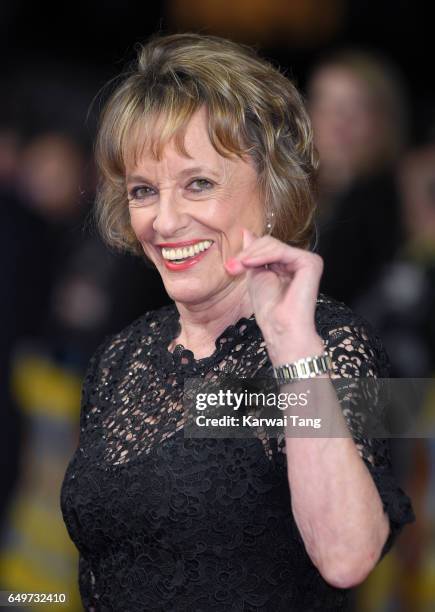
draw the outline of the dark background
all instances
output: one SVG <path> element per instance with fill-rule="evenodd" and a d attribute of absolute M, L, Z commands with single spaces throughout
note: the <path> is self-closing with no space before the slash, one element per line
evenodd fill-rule
<path fill-rule="evenodd" d="M 154 33 L 197 32 L 216 34 L 255 46 L 261 54 L 279 65 L 304 93 L 311 71 L 335 49 L 358 48 L 386 59 L 402 86 L 408 111 L 408 136 L 404 152 L 429 149 L 431 157 L 416 160 L 407 192 L 412 219 L 422 196 L 411 197 L 421 171 L 426 190 L 423 201 L 426 216 L 435 228 L 435 172 L 435 85 L 433 63 L 435 56 L 435 32 L 429 2 L 342 0 L 248 0 L 76 1 L 55 4 L 6 0 L 0 3 L 1 90 L 0 117 L 0 588 L 24 592 L 67 592 L 71 599 L 68 612 L 79 610 L 77 583 L 77 553 L 65 530 L 59 507 L 59 492 L 66 466 L 76 448 L 82 378 L 92 353 L 105 335 L 119 331 L 142 313 L 167 301 L 158 275 L 137 258 L 111 253 L 83 219 L 93 208 L 96 180 L 91 151 L 98 117 L 104 98 L 104 86 L 136 58 L 136 46 Z M 398 473 L 407 493 L 411 495 L 418 521 L 407 528 L 395 548 L 360 591 L 356 611 L 427 611 L 435 606 L 434 584 L 435 444 L 430 438 L 398 447 Z M 402 262 L 402 253 L 394 254 L 393 266 L 359 305 L 362 314 L 372 321 L 388 348 L 400 376 L 435 376 L 435 235 L 430 237 L 430 252 L 419 251 Z M 376 206 L 385 211 L 391 193 L 375 183 L 346 195 L 346 218 L 355 220 L 348 250 L 337 244 L 339 260 L 349 263 L 351 279 L 358 289 L 354 247 L 364 247 L 380 234 L 379 248 L 392 234 L 393 216 L 372 214 Z M 77 171 L 77 186 L 71 190 L 68 201 L 54 209 L 31 200 L 35 190 L 21 191 L 38 159 L 36 144 L 71 156 L 79 155 L 87 169 Z M 66 162 L 55 170 L 61 181 L 72 164 Z M 391 200 L 397 217 L 401 198 L 394 194 Z M 269 16 L 278 5 L 286 19 Z M 49 141 L 54 136 L 65 135 L 66 142 Z M 346 274 L 340 288 L 349 290 Z M 366 266 L 377 272 L 381 263 Z M 424 277 L 426 284 L 413 283 Z"/>
<path fill-rule="evenodd" d="M 50 126 L 68 121 L 72 129 L 79 130 L 88 143 L 91 139 L 88 128 L 83 125 L 83 113 L 98 90 L 107 80 L 117 74 L 134 56 L 134 46 L 156 31 L 171 32 L 189 29 L 189 19 L 177 23 L 171 0 L 150 2 L 120 1 L 88 2 L 80 1 L 60 3 L 51 7 L 49 3 L 33 3 L 16 0 L 2 3 L 0 10 L 0 37 L 2 49 L 3 94 L 1 105 L 9 104 L 8 113 L 30 129 L 44 121 Z M 332 32 L 326 35 L 297 40 L 290 34 L 284 42 L 281 35 L 274 44 L 274 32 L 259 36 L 245 31 L 235 33 L 245 41 L 258 46 L 264 54 L 286 68 L 302 89 L 311 66 L 330 50 L 339 47 L 355 46 L 375 52 L 392 61 L 401 73 L 411 106 L 411 139 L 414 144 L 433 136 L 435 87 L 433 76 L 433 61 L 435 49 L 434 22 L 430 16 L 430 2 L 348 0 L 338 3 L 340 15 Z M 13 109 L 9 103 L 14 87 L 27 94 L 18 101 L 13 95 Z M 212 24 L 203 23 L 199 29 L 204 32 L 216 32 Z M 318 11 L 328 11 L 328 2 L 318 1 Z M 38 103 L 38 95 L 46 97 L 45 113 Z M 227 32 L 220 30 L 218 34 L 235 34 L 229 28 Z M 62 90 L 62 84 L 67 84 L 68 93 Z M 199 21 L 192 19 L 191 24 L 197 26 Z"/>

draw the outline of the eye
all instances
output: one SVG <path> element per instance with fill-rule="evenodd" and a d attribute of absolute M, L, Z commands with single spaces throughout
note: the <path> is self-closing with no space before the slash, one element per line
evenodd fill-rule
<path fill-rule="evenodd" d="M 142 201 L 146 199 L 155 194 L 155 190 L 150 187 L 145 185 L 140 185 L 142 186 L 137 186 L 131 189 L 128 193 L 128 202 L 137 201 Z"/>
<path fill-rule="evenodd" d="M 188 186 L 193 192 L 200 192 L 211 189 L 213 187 L 213 183 L 207 179 L 201 178 L 197 178 L 190 182 Z"/>

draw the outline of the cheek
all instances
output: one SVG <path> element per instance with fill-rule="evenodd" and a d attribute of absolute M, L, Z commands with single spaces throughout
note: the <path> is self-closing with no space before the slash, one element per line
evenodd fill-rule
<path fill-rule="evenodd" d="M 153 221 L 152 217 L 143 210 L 134 209 L 130 209 L 130 225 L 137 239 L 142 246 L 145 256 L 152 261 L 155 261 L 155 249 L 152 247 L 154 231 L 152 225 Z"/>
<path fill-rule="evenodd" d="M 253 223 L 255 214 L 253 207 L 247 205 L 241 200 L 232 200 L 234 201 L 219 202 L 208 210 L 206 214 L 201 216 L 197 215 L 197 220 L 208 227 L 221 236 L 222 244 L 226 245 L 230 244 L 232 247 L 234 242 L 241 242 L 242 228 L 248 225 L 254 231 Z"/>
<path fill-rule="evenodd" d="M 212 219 L 215 225 L 230 232 L 235 228 L 243 226 L 249 223 L 254 226 L 258 218 L 262 217 L 262 212 L 263 208 L 257 185 L 257 179 L 250 176 L 249 179 L 241 180 L 239 185 L 234 185 L 222 192 L 209 208 L 210 219 Z"/>
<path fill-rule="evenodd" d="M 245 194 L 241 194 L 240 198 L 235 199 L 216 210 L 211 227 L 219 232 L 220 236 L 221 250 L 221 256 L 226 259 L 237 254 L 243 247 L 243 227 L 260 236 L 263 232 L 264 227 L 263 212 L 263 207 L 258 198 L 258 194 L 253 194 L 249 196 Z"/>
<path fill-rule="evenodd" d="M 198 224 L 218 233 L 227 234 L 234 224 L 237 217 L 234 204 L 230 199 L 219 198 L 215 199 L 196 203 L 196 207 L 190 208 L 190 217 Z"/>
<path fill-rule="evenodd" d="M 142 243 L 152 240 L 153 227 L 152 229 L 152 219 L 150 215 L 145 212 L 147 211 L 132 208 L 131 207 L 129 211 L 130 215 L 130 224 L 135 235 L 138 240 Z"/>

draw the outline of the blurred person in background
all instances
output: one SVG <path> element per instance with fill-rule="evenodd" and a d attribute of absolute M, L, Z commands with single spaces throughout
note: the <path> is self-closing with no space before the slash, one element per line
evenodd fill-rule
<path fill-rule="evenodd" d="M 405 233 L 403 242 L 397 246 L 393 259 L 381 268 L 372 289 L 358 300 L 357 306 L 379 330 L 390 352 L 394 375 L 400 377 L 430 377 L 435 375 L 435 146 L 430 144 L 413 150 L 406 154 L 398 166 L 397 181 L 400 197 L 400 218 Z"/>
<path fill-rule="evenodd" d="M 429 143 L 407 152 L 396 168 L 400 207 L 399 211 L 404 230 L 404 241 L 397 248 L 393 259 L 380 269 L 376 280 L 370 290 L 356 302 L 355 307 L 375 325 L 384 341 L 392 361 L 392 375 L 396 377 L 435 378 L 435 144 Z M 435 444 L 433 438 L 433 421 L 435 393 L 430 386 L 418 410 L 419 419 L 428 426 L 428 439 L 400 440 L 400 448 L 392 444 L 396 465 L 401 474 L 401 482 L 411 494 L 420 520 L 412 525 L 397 548 L 399 554 L 394 591 L 403 605 L 403 610 L 426 610 L 435 608 L 435 521 Z M 371 588 L 368 582 L 366 597 Z"/>
<path fill-rule="evenodd" d="M 20 141 L 13 177 L 9 183 L 7 207 L 3 199 L 3 217 L 7 216 L 8 224 L 2 226 L 2 248 L 5 252 L 1 260 L 8 282 L 9 295 L 2 302 L 2 315 L 7 308 L 11 315 L 3 320 L 2 339 L 9 338 L 7 382 L 13 404 L 22 426 L 22 443 L 13 435 L 9 441 L 12 456 L 6 457 L 5 474 L 13 467 L 13 457 L 17 456 L 17 473 L 14 491 L 5 505 L 0 548 L 0 590 L 64 591 L 67 585 L 68 547 L 54 501 L 56 497 L 56 482 L 60 477 L 65 460 L 63 455 L 75 439 L 75 431 L 71 417 L 78 402 L 79 373 L 67 373 L 49 357 L 45 325 L 49 318 L 51 293 L 62 265 L 78 240 L 78 230 L 85 209 L 78 196 L 85 167 L 85 154 L 75 140 L 66 134 L 52 131 L 27 135 Z"/>
<path fill-rule="evenodd" d="M 1 316 L 0 345 L 0 416 L 1 420 L 0 437 L 0 532 L 11 494 L 17 480 L 21 445 L 22 425 L 19 412 L 13 397 L 10 383 L 11 359 L 14 343 L 19 327 L 18 309 L 20 303 L 16 280 L 19 270 L 21 259 L 19 244 L 19 233 L 22 219 L 13 194 L 20 144 L 19 132 L 9 123 L 0 125 L 0 267 L 1 287 L 0 312 Z"/>
<path fill-rule="evenodd" d="M 434 375 L 433 329 L 434 317 L 433 241 L 435 237 L 433 219 L 433 175 L 435 168 L 433 152 L 426 150 L 401 159 L 407 139 L 407 111 L 402 82 L 392 67 L 383 60 L 365 52 L 344 51 L 331 57 L 315 69 L 308 86 L 310 112 L 320 161 L 318 180 L 318 250 L 326 264 L 320 287 L 326 292 L 348 303 L 374 325 L 387 347 L 392 363 L 392 377 L 422 377 Z M 426 593 L 435 576 L 421 573 L 422 568 L 433 567 L 433 562 L 425 563 L 434 553 L 427 543 L 433 540 L 434 527 L 428 520 L 430 502 L 427 498 L 431 476 L 429 445 L 425 440 L 402 439 L 391 442 L 395 474 L 403 487 L 411 492 L 420 520 L 412 526 L 396 551 L 359 591 L 358 610 L 383 609 L 390 605 L 402 610 L 422 610 L 435 603 L 435 597 Z M 414 416 L 419 408 L 412 406 Z M 385 600 L 375 598 L 381 593 Z"/>
<path fill-rule="evenodd" d="M 54 131 L 41 133 L 30 138 L 23 148 L 16 178 L 16 194 L 33 226 L 33 237 L 30 249 L 25 240 L 21 240 L 21 248 L 25 249 L 28 256 L 27 267 L 24 272 L 26 276 L 26 282 L 22 284 L 25 294 L 21 296 L 22 303 L 28 303 L 31 299 L 32 309 L 28 316 L 23 335 L 36 339 L 42 337 L 52 289 L 56 277 L 63 268 L 66 258 L 74 248 L 80 238 L 80 227 L 86 212 L 83 200 L 80 196 L 80 189 L 83 185 L 86 162 L 85 153 L 76 141 L 68 134 Z"/>
<path fill-rule="evenodd" d="M 106 333 L 114 332 L 147 308 L 159 306 L 165 301 L 165 294 L 155 272 L 145 268 L 144 262 L 125 254 L 109 252 L 89 222 L 89 210 L 95 188 L 95 178 L 86 149 L 65 130 L 38 131 L 10 151 L 15 140 L 4 138 L 4 176 L 8 178 L 1 209 L 1 244 L 5 297 L 2 301 L 4 328 L 2 332 L 2 380 L 9 395 L 10 403 L 2 402 L 2 490 L 2 511 L 4 518 L 0 551 L 0 590 L 70 592 L 69 610 L 77 610 L 74 568 L 77 556 L 67 537 L 58 504 L 58 492 L 67 461 L 76 442 L 81 379 L 89 357 Z M 23 445 L 19 442 L 18 422 L 22 427 L 24 436 Z M 12 165 L 12 154 L 15 150 L 16 158 Z"/>
<path fill-rule="evenodd" d="M 406 131 L 406 113 L 400 82 L 390 66 L 376 57 L 360 51 L 344 51 L 330 57 L 315 68 L 308 83 L 309 107 L 319 159 L 318 190 L 319 200 L 317 224 L 318 228 L 317 250 L 326 263 L 321 286 L 322 290 L 336 298 L 351 304 L 370 287 L 381 265 L 392 257 L 402 237 L 398 208 L 397 192 L 394 181 L 394 165 L 403 148 Z"/>
<path fill-rule="evenodd" d="M 104 334 L 114 331 L 141 311 L 141 307 L 162 305 L 166 297 L 156 280 L 156 275 L 150 269 L 144 280 L 144 263 L 126 254 L 109 252 L 89 222 L 89 213 L 95 189 L 93 167 L 79 143 L 66 134 L 52 132 L 43 134 L 34 139 L 25 149 L 22 156 L 17 181 L 19 197 L 28 209 L 34 212 L 42 224 L 39 233 L 39 244 L 32 257 L 33 274 L 28 274 L 27 288 L 32 295 L 35 323 L 33 336 L 60 353 L 70 349 L 72 359 L 80 366 L 85 363 Z"/>

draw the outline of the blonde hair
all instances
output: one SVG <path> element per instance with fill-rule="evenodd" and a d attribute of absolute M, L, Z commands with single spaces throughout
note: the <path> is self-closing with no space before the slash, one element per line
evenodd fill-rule
<path fill-rule="evenodd" d="M 130 225 L 125 178 L 126 163 L 132 154 L 136 161 L 146 146 L 159 160 L 164 145 L 173 138 L 179 152 L 187 155 L 184 145 L 184 131 L 189 120 L 196 111 L 205 106 L 208 112 L 208 132 L 211 143 L 222 156 L 250 155 L 256 165 L 261 193 L 265 203 L 265 216 L 273 220 L 271 235 L 300 248 L 308 248 L 313 234 L 315 210 L 313 184 L 316 162 L 311 125 L 302 99 L 296 88 L 279 70 L 257 55 L 253 49 L 216 36 L 185 33 L 153 37 L 139 49 L 137 60 L 131 69 L 121 76 L 121 81 L 110 96 L 102 112 L 95 151 L 100 176 L 95 209 L 95 218 L 102 237 L 110 246 L 142 256 L 143 251 Z M 158 132 L 152 128 L 160 118 Z"/>

